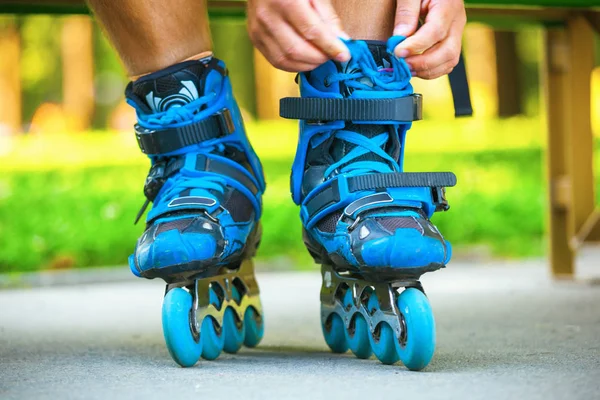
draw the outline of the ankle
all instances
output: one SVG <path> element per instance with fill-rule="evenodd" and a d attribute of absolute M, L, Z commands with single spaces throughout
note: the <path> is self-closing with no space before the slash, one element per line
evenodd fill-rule
<path fill-rule="evenodd" d="M 149 75 L 153 74 L 172 67 L 172 66 L 183 63 L 187 61 L 197 61 L 203 59 L 209 58 L 213 56 L 213 51 L 204 51 L 189 57 L 173 62 L 169 66 L 147 72 L 136 74 L 129 77 L 130 81 L 134 82 L 143 77 Z"/>

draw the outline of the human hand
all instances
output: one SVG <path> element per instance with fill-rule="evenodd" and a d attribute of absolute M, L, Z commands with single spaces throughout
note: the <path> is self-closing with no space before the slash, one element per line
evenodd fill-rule
<path fill-rule="evenodd" d="M 342 31 L 341 22 L 334 9 L 330 0 L 248 0 L 248 28 L 251 39 L 256 47 L 267 59 L 271 64 L 280 69 L 291 72 L 309 71 L 331 59 L 342 62 L 350 60 L 350 55 L 348 49 L 340 39 L 349 37 Z"/>
<path fill-rule="evenodd" d="M 398 0 L 394 34 L 408 37 L 394 49 L 396 55 L 405 59 L 415 76 L 426 79 L 432 79 L 442 76 L 451 72 L 458 62 L 460 56 L 462 35 L 466 21 L 466 14 L 463 0 Z M 425 23 L 417 29 L 419 16 L 425 16 Z"/>

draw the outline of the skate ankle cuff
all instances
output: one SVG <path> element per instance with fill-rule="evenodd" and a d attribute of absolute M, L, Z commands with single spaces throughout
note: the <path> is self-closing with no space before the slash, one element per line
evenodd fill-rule
<path fill-rule="evenodd" d="M 349 177 L 342 175 L 336 177 L 314 189 L 304 200 L 302 204 L 301 216 L 305 226 L 311 229 L 320 219 L 333 212 L 344 208 L 344 214 L 351 216 L 362 210 L 375 207 L 396 206 L 406 203 L 413 203 L 420 204 L 428 216 L 436 211 L 445 211 L 450 208 L 445 197 L 445 187 L 451 187 L 456 185 L 456 176 L 450 172 L 424 173 L 396 173 L 373 174 Z"/>
<path fill-rule="evenodd" d="M 235 131 L 235 126 L 230 111 L 225 108 L 219 112 L 199 121 L 184 126 L 161 129 L 153 129 L 145 128 L 138 124 L 135 125 L 135 134 L 139 147 L 144 154 L 151 155 L 158 155 L 170 153 L 185 147 L 203 142 L 212 139 L 217 139 L 229 135 Z"/>
<path fill-rule="evenodd" d="M 348 98 L 300 98 L 288 97 L 280 100 L 280 116 L 284 118 L 305 120 L 315 123 L 334 121 L 366 121 L 374 123 L 386 123 L 410 122 L 422 119 L 422 96 L 418 94 L 413 94 L 408 96 L 395 98 L 352 99 Z"/>

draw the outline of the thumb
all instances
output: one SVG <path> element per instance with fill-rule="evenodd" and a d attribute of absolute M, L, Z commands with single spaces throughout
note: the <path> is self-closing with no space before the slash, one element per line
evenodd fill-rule
<path fill-rule="evenodd" d="M 420 14 L 420 10 L 421 0 L 397 0 L 397 5 L 395 17 L 395 24 L 394 35 L 398 35 L 406 37 L 410 36 L 416 31 Z"/>

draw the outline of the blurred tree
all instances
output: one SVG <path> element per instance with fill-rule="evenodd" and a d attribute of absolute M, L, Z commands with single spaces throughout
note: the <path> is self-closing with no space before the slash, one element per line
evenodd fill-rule
<path fill-rule="evenodd" d="M 522 95 L 521 81 L 519 72 L 521 67 L 518 57 L 516 40 L 518 35 L 513 31 L 494 31 L 494 39 L 496 51 L 496 67 L 498 83 L 497 85 L 498 107 L 498 116 L 503 117 L 508 117 L 517 115 L 522 113 L 521 95 Z"/>
<path fill-rule="evenodd" d="M 254 82 L 255 69 L 253 63 L 253 48 L 246 27 L 245 21 L 239 19 L 227 17 L 212 17 L 210 23 L 214 54 L 225 62 L 229 71 L 234 93 L 240 107 L 244 112 L 245 115 L 255 115 L 257 106 L 256 101 L 255 80 Z"/>
<path fill-rule="evenodd" d="M 516 42 L 517 57 L 519 61 L 519 66 L 518 70 L 522 93 L 521 97 L 523 114 L 529 116 L 537 116 L 540 112 L 540 101 L 541 97 L 540 84 L 540 63 L 542 52 L 542 35 L 543 29 L 539 27 L 531 27 L 529 26 L 519 30 Z"/>
<path fill-rule="evenodd" d="M 21 42 L 19 30 L 18 21 L 16 17 L 1 17 L 0 22 L 0 92 L 3 94 L 0 97 L 0 135 L 4 133 L 12 134 L 21 131 L 21 83 L 20 70 Z"/>
<path fill-rule="evenodd" d="M 295 82 L 295 74 L 279 70 L 272 66 L 260 52 L 255 49 L 254 54 L 255 77 L 256 87 L 257 109 L 257 118 L 271 120 L 279 119 L 279 100 L 283 97 L 298 97 L 298 88 Z"/>
<path fill-rule="evenodd" d="M 467 70 L 470 83 L 473 100 L 474 116 L 479 117 L 493 117 L 497 115 L 498 108 L 497 89 L 497 80 L 496 57 L 494 35 L 493 29 L 487 26 L 479 24 L 469 24 L 465 31 L 465 54 Z"/>
<path fill-rule="evenodd" d="M 90 128 L 91 120 L 94 110 L 94 63 L 92 43 L 92 19 L 87 16 L 70 16 L 64 18 L 61 39 L 61 46 L 63 77 L 62 83 L 63 89 L 63 106 L 68 119 L 69 127 L 75 131 L 82 131 Z"/>
<path fill-rule="evenodd" d="M 52 16 L 36 15 L 22 18 L 21 31 L 22 46 L 20 71 L 23 94 L 23 120 L 29 122 L 36 110 L 41 104 L 49 102 L 60 103 L 62 99 L 62 71 L 60 67 L 60 37 L 61 19 Z"/>
<path fill-rule="evenodd" d="M 94 128 L 122 129 L 123 123 L 113 123 L 115 119 L 114 112 L 120 113 L 124 110 L 128 110 L 129 106 L 123 107 L 122 103 L 124 90 L 128 80 L 118 57 L 98 25 L 99 24 L 93 23 L 93 41 L 94 65 L 95 72 L 94 79 L 94 89 L 96 105 L 92 124 Z M 131 129 L 133 123 L 127 125 L 127 129 Z M 116 120 L 121 120 L 118 116 Z"/>

